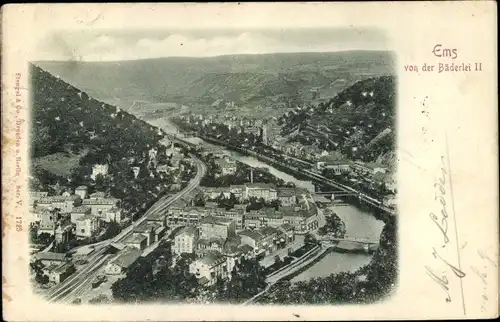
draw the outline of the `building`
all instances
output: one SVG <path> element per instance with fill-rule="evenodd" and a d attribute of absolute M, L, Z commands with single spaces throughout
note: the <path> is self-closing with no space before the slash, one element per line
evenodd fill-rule
<path fill-rule="evenodd" d="M 99 214 L 99 212 L 104 213 L 109 210 L 113 208 L 118 207 L 120 203 L 120 200 L 115 198 L 100 198 L 96 199 L 86 199 L 82 200 L 82 204 L 83 206 L 87 206 L 91 208 L 91 213 L 94 214 Z"/>
<path fill-rule="evenodd" d="M 105 176 L 108 174 L 108 170 L 109 168 L 108 164 L 95 164 L 92 168 L 91 180 L 95 180 L 98 174 L 99 175 Z"/>
<path fill-rule="evenodd" d="M 295 230 L 293 226 L 289 224 L 284 224 L 277 227 L 277 229 L 281 231 L 283 240 L 280 240 L 280 242 L 287 244 L 294 241 L 295 239 Z"/>
<path fill-rule="evenodd" d="M 143 234 L 133 234 L 126 240 L 125 240 L 124 244 L 129 247 L 132 247 L 142 251 L 144 249 L 147 247 L 147 237 L 142 235 Z"/>
<path fill-rule="evenodd" d="M 264 227 L 258 230 L 245 230 L 239 233 L 239 235 L 241 238 L 241 244 L 251 246 L 256 256 L 264 254 L 264 255 L 269 254 L 274 251 L 278 248 L 279 240 L 282 234 L 281 230 L 271 227 Z"/>
<path fill-rule="evenodd" d="M 87 206 L 77 206 L 79 207 L 74 207 L 71 212 L 71 222 L 74 224 L 76 224 L 78 220 L 78 219 L 91 214 L 91 208 Z"/>
<path fill-rule="evenodd" d="M 224 198 L 228 199 L 229 198 L 231 193 L 229 188 L 223 187 L 208 187 L 203 189 L 203 193 L 204 197 L 210 200 L 213 200 L 221 196 L 221 195 L 225 197 Z"/>
<path fill-rule="evenodd" d="M 174 243 L 172 246 L 172 250 L 174 254 L 179 255 L 183 253 L 188 253 L 190 254 L 195 252 L 196 248 L 196 244 L 199 238 L 199 232 L 197 228 L 193 226 L 188 226 L 183 228 L 175 235 L 174 239 Z"/>
<path fill-rule="evenodd" d="M 37 206 L 41 208 L 48 208 L 50 207 L 59 209 L 61 213 L 70 213 L 74 206 L 74 202 L 81 197 L 73 195 L 68 197 L 62 196 L 53 196 L 43 197 L 38 200 Z"/>
<path fill-rule="evenodd" d="M 105 268 L 105 273 L 108 275 L 117 275 L 126 274 L 129 268 L 138 260 L 142 253 L 142 250 L 132 247 L 126 247 L 118 253 L 117 256 L 112 259 L 108 263 Z"/>
<path fill-rule="evenodd" d="M 215 210 L 214 215 L 215 217 L 220 218 L 228 219 L 234 222 L 235 224 L 235 228 L 238 229 L 242 229 L 244 228 L 245 212 L 245 208 L 235 208 L 228 210 L 227 210 L 219 208 Z M 245 205 L 241 205 L 245 207 L 247 206 Z"/>
<path fill-rule="evenodd" d="M 39 252 L 32 255 L 32 259 L 36 261 L 40 261 L 43 265 L 50 265 L 55 264 L 59 265 L 68 261 L 68 257 L 66 253 L 65 253 L 43 252 Z"/>
<path fill-rule="evenodd" d="M 218 279 L 225 279 L 230 276 L 228 272 L 228 267 L 226 259 L 221 253 L 217 252 L 211 252 L 190 264 L 189 268 L 189 272 L 195 275 L 201 285 L 208 286 L 214 285 Z"/>
<path fill-rule="evenodd" d="M 87 197 L 88 193 L 88 188 L 85 186 L 78 186 L 75 190 L 75 194 L 78 195 L 81 199 L 85 199 Z"/>
<path fill-rule="evenodd" d="M 280 202 L 282 206 L 290 206 L 296 204 L 296 198 L 297 200 L 295 188 L 278 188 L 277 193 L 277 197 Z"/>
<path fill-rule="evenodd" d="M 219 159 L 215 160 L 215 164 L 217 165 L 221 172 L 222 177 L 223 176 L 228 175 L 233 175 L 235 174 L 237 170 L 237 166 L 235 161 L 228 158 L 221 158 L 223 159 Z"/>
<path fill-rule="evenodd" d="M 384 165 L 377 163 L 364 163 L 360 161 L 356 161 L 352 164 L 352 168 L 357 172 L 362 175 L 373 175 L 380 172 L 382 173 L 386 173 L 388 169 L 388 167 Z"/>
<path fill-rule="evenodd" d="M 44 208 L 40 210 L 40 222 L 38 232 L 38 234 L 45 233 L 49 233 L 47 234 L 53 235 L 56 227 L 59 216 L 59 211 L 55 209 L 48 209 Z"/>
<path fill-rule="evenodd" d="M 384 206 L 392 208 L 395 208 L 397 204 L 397 199 L 395 195 L 391 194 L 386 196 L 385 196 L 382 203 L 383 203 Z"/>
<path fill-rule="evenodd" d="M 91 194 L 90 193 L 89 199 L 102 199 L 106 198 L 106 193 L 104 192 L 96 192 Z"/>
<path fill-rule="evenodd" d="M 132 234 L 135 235 L 141 235 L 146 237 L 146 245 L 149 246 L 155 242 L 160 240 L 165 234 L 165 227 L 158 223 L 145 221 L 133 229 Z"/>
<path fill-rule="evenodd" d="M 187 207 L 183 209 L 179 209 L 170 207 L 166 218 L 167 226 L 171 227 L 175 227 L 189 225 L 197 225 L 201 219 L 206 216 L 209 210 L 202 207 Z"/>
<path fill-rule="evenodd" d="M 92 215 L 85 215 L 85 216 L 78 218 L 76 222 L 76 228 L 75 230 L 77 238 L 89 238 L 95 235 L 99 228 L 98 218 Z"/>
<path fill-rule="evenodd" d="M 98 214 L 99 218 L 104 221 L 108 222 L 112 222 L 121 223 L 123 218 L 122 210 L 120 208 L 114 207 L 104 212 L 103 211 L 103 215 Z"/>
<path fill-rule="evenodd" d="M 66 243 L 70 240 L 72 239 L 72 235 L 73 227 L 71 223 L 72 222 L 68 222 L 62 223 L 62 222 L 57 225 L 57 227 L 54 232 L 55 236 L 55 242 L 58 243 Z"/>
<path fill-rule="evenodd" d="M 48 192 L 44 191 L 30 191 L 30 201 L 29 205 L 30 207 L 34 207 L 37 202 L 42 198 L 44 198 L 48 196 Z"/>
<path fill-rule="evenodd" d="M 52 264 L 48 266 L 43 268 L 43 274 L 48 276 L 49 280 L 49 282 L 52 282 L 58 284 L 62 282 L 66 279 L 72 274 L 76 271 L 74 264 L 70 262 L 63 262 L 65 263 L 56 264 Z"/>
<path fill-rule="evenodd" d="M 329 156 L 323 156 L 319 158 L 320 159 L 316 162 L 316 166 L 319 171 L 321 171 L 324 169 L 328 169 L 333 170 L 334 174 L 337 175 L 348 173 L 351 171 L 351 162 L 346 160 L 337 160 Z"/>
<path fill-rule="evenodd" d="M 277 199 L 277 191 L 273 184 L 259 183 L 245 184 L 245 190 L 243 198 L 247 200 L 253 197 L 258 199 L 262 198 L 266 201 L 271 201 Z"/>
<path fill-rule="evenodd" d="M 212 238 L 217 237 L 225 239 L 236 235 L 235 230 L 236 230 L 235 226 L 235 222 L 231 220 L 223 218 L 211 216 L 207 216 L 199 220 L 200 234 L 200 238 L 208 239 Z"/>

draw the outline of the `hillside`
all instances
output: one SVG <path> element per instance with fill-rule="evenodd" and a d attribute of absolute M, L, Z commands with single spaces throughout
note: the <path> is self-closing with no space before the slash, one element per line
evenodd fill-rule
<path fill-rule="evenodd" d="M 205 106 L 218 99 L 232 100 L 239 104 L 252 105 L 267 105 L 282 101 L 286 98 L 295 98 L 300 104 L 302 99 L 309 100 L 311 87 L 321 87 L 321 97 L 331 97 L 345 86 L 368 77 L 393 74 L 393 57 L 391 52 L 365 51 L 350 51 L 348 52 L 245 55 L 236 55 L 202 58 L 167 58 L 114 62 L 78 62 L 40 61 L 35 64 L 101 100 L 128 110 L 136 100 L 144 100 L 153 103 L 177 102 L 191 106 Z"/>
<path fill-rule="evenodd" d="M 306 144 L 316 144 L 322 149 L 339 151 L 345 156 L 352 159 L 360 159 L 366 161 L 377 161 L 385 163 L 391 163 L 394 157 L 395 133 L 395 79 L 391 76 L 383 76 L 363 80 L 358 82 L 342 91 L 328 102 L 288 112 L 279 120 L 283 127 L 283 133 L 289 136 L 291 141 L 296 141 Z"/>
<path fill-rule="evenodd" d="M 32 97 L 31 152 L 34 175 L 44 183 L 51 174 L 61 178 L 68 178 L 72 175 L 76 175 L 73 170 L 80 169 L 80 175 L 88 174 L 89 166 L 96 163 L 111 163 L 116 165 L 123 160 L 133 157 L 141 159 L 151 147 L 158 146 L 158 142 L 163 136 L 156 128 L 130 114 L 115 107 L 99 101 L 91 97 L 87 94 L 35 66 L 30 65 Z"/>

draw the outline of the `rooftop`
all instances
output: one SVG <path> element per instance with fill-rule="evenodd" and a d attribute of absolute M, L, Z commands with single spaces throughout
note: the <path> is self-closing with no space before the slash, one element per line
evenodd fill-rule
<path fill-rule="evenodd" d="M 294 228 L 291 224 L 287 223 L 281 225 L 277 228 L 281 228 L 286 231 L 290 231 L 294 230 Z"/>
<path fill-rule="evenodd" d="M 39 252 L 34 254 L 34 258 L 37 260 L 46 260 L 59 261 L 63 261 L 67 258 L 65 253 L 61 253 L 45 252 Z"/>
<path fill-rule="evenodd" d="M 125 242 L 126 244 L 129 243 L 133 243 L 133 244 L 137 243 L 141 243 L 148 238 L 142 235 L 132 235 L 132 236 L 128 238 Z"/>
<path fill-rule="evenodd" d="M 83 206 L 74 207 L 71 212 L 74 213 L 83 213 L 90 212 L 91 208 L 87 206 L 85 206 L 81 205 Z"/>
<path fill-rule="evenodd" d="M 141 256 L 142 252 L 142 251 L 132 247 L 126 247 L 117 254 L 119 255 L 109 262 L 116 265 L 117 265 L 123 268 L 127 268 L 131 265 Z"/>
<path fill-rule="evenodd" d="M 249 189 L 275 189 L 275 187 L 273 184 L 265 183 L 250 183 L 245 186 Z"/>
<path fill-rule="evenodd" d="M 296 192 L 294 188 L 279 188 L 277 191 L 277 196 L 280 197 L 292 197 L 296 195 Z"/>
<path fill-rule="evenodd" d="M 198 222 L 201 224 L 210 224 L 223 225 L 227 225 L 231 223 L 232 221 L 232 220 L 224 218 L 216 217 L 212 216 L 208 216 L 203 218 Z"/>
<path fill-rule="evenodd" d="M 211 267 L 219 265 L 225 262 L 226 261 L 225 257 L 221 254 L 217 252 L 211 252 L 199 259 L 199 261 L 208 266 Z"/>
<path fill-rule="evenodd" d="M 87 190 L 88 188 L 87 187 L 82 185 L 83 186 L 79 186 L 74 190 Z"/>
<path fill-rule="evenodd" d="M 257 231 L 248 230 L 244 230 L 238 233 L 238 235 L 242 236 L 246 236 L 256 241 L 260 241 L 263 237 L 263 235 Z"/>
<path fill-rule="evenodd" d="M 112 204 L 113 205 L 117 203 L 118 201 L 118 199 L 114 198 L 98 198 L 94 199 L 84 199 L 82 202 L 83 204 L 88 205 L 108 205 Z"/>
<path fill-rule="evenodd" d="M 180 236 L 178 235 L 184 234 L 192 236 L 196 234 L 198 230 L 196 227 L 192 226 L 188 226 L 181 229 L 177 232 L 175 236 Z"/>

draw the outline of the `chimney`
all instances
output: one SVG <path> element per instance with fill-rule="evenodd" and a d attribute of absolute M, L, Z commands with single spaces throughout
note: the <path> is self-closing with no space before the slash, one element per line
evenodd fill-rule
<path fill-rule="evenodd" d="M 253 183 L 253 168 L 251 168 L 250 177 L 250 183 Z"/>

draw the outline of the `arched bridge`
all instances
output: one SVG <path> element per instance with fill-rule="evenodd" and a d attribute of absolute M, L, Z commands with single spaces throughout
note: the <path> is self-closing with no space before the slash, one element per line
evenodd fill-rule
<path fill-rule="evenodd" d="M 358 243 L 363 244 L 379 244 L 379 239 L 370 238 L 364 237 L 357 237 L 345 236 L 344 238 L 340 238 L 326 235 L 324 236 L 320 236 L 317 238 L 321 241 L 346 241 Z"/>

